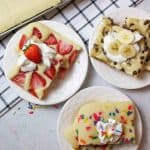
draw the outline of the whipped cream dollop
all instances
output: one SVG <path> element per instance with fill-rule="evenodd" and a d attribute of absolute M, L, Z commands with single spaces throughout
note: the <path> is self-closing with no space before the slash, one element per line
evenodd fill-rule
<path fill-rule="evenodd" d="M 102 120 L 98 121 L 96 125 L 97 133 L 98 131 L 98 136 L 100 140 L 101 143 L 104 144 L 110 143 L 114 143 L 119 140 L 123 132 L 123 126 L 120 122 L 116 122 L 116 120 L 110 118 L 107 122 L 105 122 Z"/>
<path fill-rule="evenodd" d="M 111 60 L 115 62 L 121 63 L 127 60 L 128 59 L 124 57 L 120 54 L 116 55 L 113 55 L 113 54 L 109 52 L 109 48 L 110 44 L 116 40 L 117 40 L 118 36 L 116 32 L 109 32 L 104 38 L 104 50 L 106 54 L 107 57 Z M 135 42 L 137 42 L 143 38 L 143 37 L 139 32 L 135 31 L 134 33 L 133 31 L 134 39 L 132 43 L 133 47 L 135 48 L 136 52 L 139 52 L 140 48 L 140 46 Z"/>
<path fill-rule="evenodd" d="M 23 45 L 22 51 L 24 51 L 29 45 L 34 44 L 38 46 L 40 48 L 42 57 L 42 61 L 45 66 L 50 67 L 51 65 L 51 61 L 54 57 L 55 59 L 56 54 L 55 50 L 51 48 L 44 43 L 37 43 L 32 40 L 28 40 L 24 46 Z M 30 71 L 32 71 L 36 69 L 37 65 L 37 64 L 29 60 L 24 54 L 23 52 L 18 58 L 17 62 L 17 66 L 20 66 L 21 67 L 21 71 L 25 72 Z"/>

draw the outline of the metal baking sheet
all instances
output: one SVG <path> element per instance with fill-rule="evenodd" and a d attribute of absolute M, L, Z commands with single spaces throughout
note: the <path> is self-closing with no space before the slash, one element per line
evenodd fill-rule
<path fill-rule="evenodd" d="M 28 19 L 12 27 L 1 33 L 0 34 L 0 41 L 2 39 L 11 32 L 16 29 L 23 26 L 24 25 L 28 23 L 41 16 L 59 7 L 63 7 L 64 6 L 72 0 L 62 0 L 62 2 L 61 2 L 57 5 L 53 7 L 47 9 L 43 11 Z"/>

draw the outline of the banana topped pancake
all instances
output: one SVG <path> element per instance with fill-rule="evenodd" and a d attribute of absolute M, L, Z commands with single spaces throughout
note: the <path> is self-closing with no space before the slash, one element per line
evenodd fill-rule
<path fill-rule="evenodd" d="M 129 75 L 137 77 L 140 77 L 144 70 L 144 65 L 146 64 L 146 60 L 148 56 L 149 50 L 150 50 L 147 43 L 148 43 L 148 39 L 146 34 L 144 34 L 146 31 L 149 32 L 150 28 L 147 28 L 147 24 L 142 26 L 144 32 L 143 32 L 137 28 L 138 29 L 134 30 L 131 27 L 133 26 L 128 26 L 124 23 L 125 24 L 121 26 L 118 24 L 114 23 L 112 19 L 104 17 L 101 22 L 101 23 L 98 28 L 98 32 L 92 48 L 90 54 L 93 57 L 111 66 L 112 67 L 124 72 Z"/>

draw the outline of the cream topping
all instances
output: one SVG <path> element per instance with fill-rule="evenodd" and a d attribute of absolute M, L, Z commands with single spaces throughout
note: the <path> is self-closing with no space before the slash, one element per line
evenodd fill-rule
<path fill-rule="evenodd" d="M 97 122 L 96 127 L 98 133 L 98 137 L 99 137 L 101 143 L 103 144 L 114 143 L 119 140 L 123 132 L 123 125 L 119 122 L 116 121 L 116 120 L 109 118 L 107 122 L 105 122 L 101 120 Z"/>
<path fill-rule="evenodd" d="M 43 43 L 37 43 L 32 40 L 28 40 L 24 46 L 23 46 L 22 50 L 24 51 L 28 46 L 32 44 L 37 44 L 35 45 L 39 46 L 40 50 L 41 50 L 42 60 L 43 64 L 47 67 L 50 67 L 51 65 L 51 61 L 54 57 L 55 59 L 56 53 L 54 50 L 55 49 L 50 48 L 50 47 Z M 23 52 L 19 57 L 17 61 L 17 66 L 20 66 L 21 67 L 21 71 L 25 72 L 30 71 L 32 71 L 36 69 L 37 65 L 37 64 L 29 60 L 24 54 Z"/>

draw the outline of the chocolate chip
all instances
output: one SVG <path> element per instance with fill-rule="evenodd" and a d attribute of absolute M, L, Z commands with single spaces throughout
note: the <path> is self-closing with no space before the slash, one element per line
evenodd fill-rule
<path fill-rule="evenodd" d="M 103 41 L 105 40 L 101 39 L 101 43 L 105 42 Z"/>
<path fill-rule="evenodd" d="M 103 51 L 103 54 L 106 55 L 106 53 L 107 52 Z"/>
<path fill-rule="evenodd" d="M 124 68 L 122 68 L 121 71 L 124 72 L 125 72 Z"/>
<path fill-rule="evenodd" d="M 139 75 L 141 73 L 141 69 L 139 69 L 138 71 Z"/>
<path fill-rule="evenodd" d="M 134 25 L 134 23 L 132 23 L 131 22 L 130 27 Z"/>
<path fill-rule="evenodd" d="M 139 63 L 144 64 L 144 62 L 142 61 Z"/>
<path fill-rule="evenodd" d="M 150 20 L 145 20 L 144 23 L 144 25 L 146 25 L 150 23 Z"/>
<path fill-rule="evenodd" d="M 113 62 L 114 65 L 117 65 L 117 62 Z"/>
<path fill-rule="evenodd" d="M 137 75 L 137 71 L 133 71 L 133 75 Z"/>
<path fill-rule="evenodd" d="M 144 59 L 146 57 L 142 56 L 141 55 L 140 59 Z"/>

